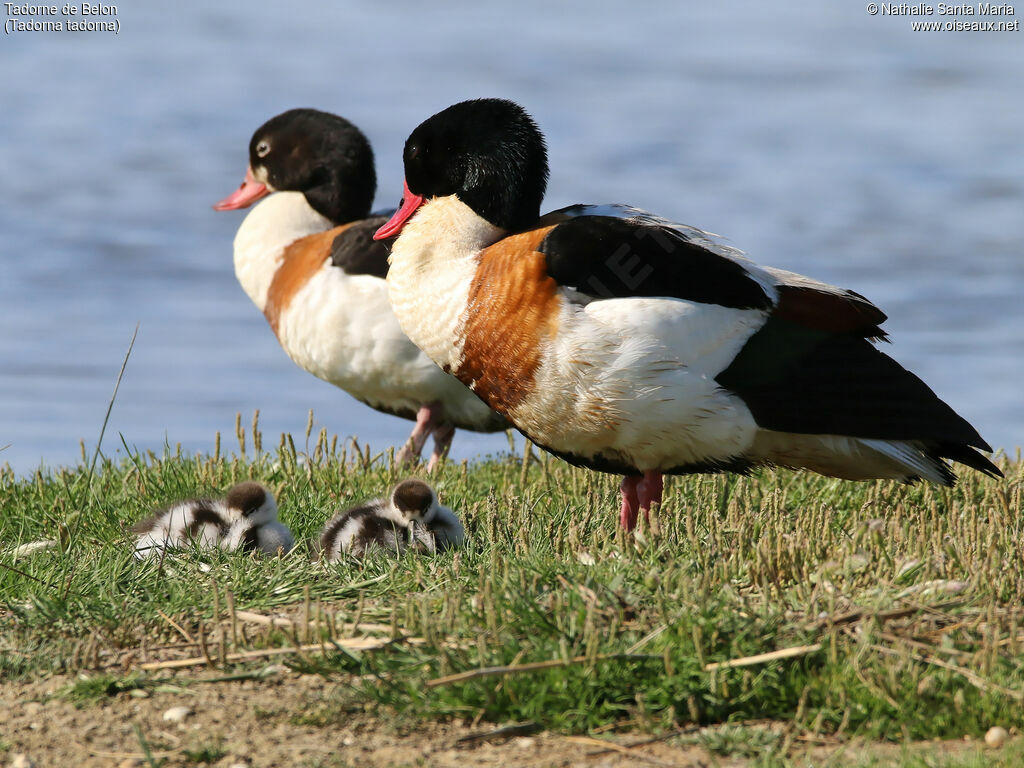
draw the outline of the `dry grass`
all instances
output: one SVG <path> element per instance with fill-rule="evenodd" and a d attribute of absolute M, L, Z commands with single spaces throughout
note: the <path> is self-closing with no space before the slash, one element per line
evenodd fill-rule
<path fill-rule="evenodd" d="M 465 520 L 470 542 L 461 552 L 435 557 L 374 558 L 329 566 L 310 561 L 303 550 L 278 560 L 191 551 L 141 566 L 131 556 L 127 527 L 152 507 L 177 498 L 218 491 L 244 478 L 259 479 L 276 490 L 284 519 L 300 541 L 311 539 L 337 507 L 379 493 L 399 477 L 387 453 L 308 434 L 302 451 L 288 435 L 269 453 L 254 421 L 236 456 L 222 457 L 219 438 L 211 456 L 136 456 L 117 465 L 105 460 L 90 483 L 86 468 L 17 478 L 0 471 L 0 595 L 0 673 L 17 678 L 49 670 L 100 670 L 117 684 L 150 685 L 172 661 L 252 676 L 273 659 L 344 682 L 343 692 L 316 711 L 295 715 L 305 723 L 334 723 L 353 710 L 386 713 L 400 723 L 424 718 L 529 723 L 569 733 L 601 734 L 623 728 L 660 735 L 691 725 L 734 728 L 737 735 L 718 739 L 717 750 L 780 760 L 814 739 L 842 744 L 852 737 L 902 739 L 980 737 L 989 726 L 1023 727 L 1024 535 L 1021 511 L 1022 464 L 1002 461 L 1007 477 L 1000 482 L 969 474 L 955 489 L 880 483 L 851 483 L 786 472 L 672 479 L 654 525 L 632 538 L 616 530 L 616 479 L 565 466 L 554 459 L 505 457 L 474 465 L 448 465 L 436 480 L 439 495 Z M 45 538 L 56 539 L 58 549 L 14 558 L 14 546 Z"/>

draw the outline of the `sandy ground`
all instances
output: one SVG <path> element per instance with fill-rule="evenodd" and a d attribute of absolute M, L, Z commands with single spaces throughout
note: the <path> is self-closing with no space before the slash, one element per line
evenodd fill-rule
<path fill-rule="evenodd" d="M 741 765 L 727 760 L 712 761 L 701 748 L 656 743 L 631 750 L 611 744 L 603 749 L 599 741 L 544 733 L 503 736 L 485 722 L 474 728 L 452 724 L 400 726 L 361 714 L 334 718 L 343 722 L 312 726 L 294 724 L 294 714 L 321 712 L 335 685 L 319 677 L 285 672 L 273 678 L 190 686 L 175 692 L 149 692 L 143 698 L 128 691 L 78 705 L 54 694 L 69 685 L 71 678 L 52 678 L 36 683 L 8 683 L 0 687 L 0 748 L 0 765 L 12 765 L 22 753 L 38 767 L 69 766 L 80 768 L 147 765 L 138 733 L 142 733 L 154 759 L 166 766 L 197 765 L 197 756 L 204 748 L 223 753 L 211 760 L 215 766 L 359 766 L 428 766 L 440 768 L 471 768 L 477 766 L 581 766 L 609 768 L 647 764 L 668 766 Z M 175 707 L 187 707 L 191 713 L 180 723 L 164 721 L 164 713 Z M 644 739 L 641 735 L 615 738 L 624 745 Z"/>
<path fill-rule="evenodd" d="M 126 768 L 145 765 L 186 766 L 209 764 L 224 768 L 298 766 L 313 768 L 382 768 L 386 766 L 428 766 L 432 768 L 470 768 L 489 766 L 512 768 L 653 766 L 744 768 L 748 760 L 711 755 L 700 747 L 667 741 L 634 746 L 649 739 L 637 734 L 618 734 L 607 741 L 546 733 L 510 734 L 484 722 L 474 727 L 453 723 L 399 724 L 360 713 L 351 716 L 334 706 L 332 717 L 321 717 L 339 684 L 311 675 L 301 675 L 282 668 L 275 677 L 176 687 L 172 679 L 167 690 L 125 692 L 78 704 L 58 695 L 74 678 L 54 677 L 31 683 L 6 683 L 0 686 L 0 765 L 18 767 Z M 839 745 L 811 746 L 803 754 L 806 765 L 822 765 L 838 757 L 840 764 L 866 753 L 892 759 L 902 748 L 896 745 L 846 745 L 837 756 Z M 959 741 L 917 745 L 913 748 L 947 754 L 975 749 L 979 746 Z M 164 714 L 173 708 L 187 708 L 188 714 L 179 722 L 167 721 Z M 296 719 L 311 718 L 325 724 L 297 724 Z M 147 763 L 143 739 L 154 761 Z"/>

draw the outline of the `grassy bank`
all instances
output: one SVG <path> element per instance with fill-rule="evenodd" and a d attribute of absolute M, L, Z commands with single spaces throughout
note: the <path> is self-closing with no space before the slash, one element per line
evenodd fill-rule
<path fill-rule="evenodd" d="M 133 559 L 128 527 L 155 506 L 183 497 L 220 492 L 241 479 L 258 479 L 276 490 L 283 519 L 301 542 L 312 539 L 336 508 L 381 493 L 406 473 L 394 471 L 389 456 L 313 435 L 268 446 L 253 428 L 232 456 L 137 455 L 121 463 L 21 477 L 0 473 L 0 676 L 15 682 L 50 672 L 87 671 L 90 675 L 62 694 L 86 701 L 206 675 L 255 675 L 274 662 L 343 683 L 314 706 L 289 715 L 297 724 L 328 725 L 367 711 L 399 724 L 450 718 L 477 723 L 523 723 L 558 732 L 598 735 L 620 730 L 703 740 L 714 752 L 772 758 L 809 744 L 841 745 L 856 737 L 894 741 L 982 737 L 990 726 L 1024 729 L 1024 523 L 1021 516 L 1022 465 L 1002 462 L 1007 479 L 997 482 L 968 473 L 955 489 L 839 481 L 787 472 L 671 479 L 662 513 L 636 540 L 616 529 L 617 480 L 536 455 L 446 466 L 435 481 L 439 494 L 464 520 L 470 538 L 464 550 L 434 557 L 377 558 L 333 565 L 312 562 L 302 549 L 281 560 L 191 551 L 143 565 Z M 53 549 L 15 556 L 14 547 L 47 538 L 59 542 Z"/>

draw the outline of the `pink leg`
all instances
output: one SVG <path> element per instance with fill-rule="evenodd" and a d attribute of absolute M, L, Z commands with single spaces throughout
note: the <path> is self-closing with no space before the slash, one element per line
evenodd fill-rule
<path fill-rule="evenodd" d="M 435 467 L 447 457 L 455 431 L 454 425 L 447 423 L 438 425 L 433 434 L 434 442 L 434 448 L 427 467 L 427 474 L 432 473 Z"/>
<path fill-rule="evenodd" d="M 620 523 L 627 531 L 631 530 L 636 526 L 639 508 L 638 486 L 643 478 L 636 476 L 625 476 L 620 486 L 621 505 L 620 518 Z"/>
<path fill-rule="evenodd" d="M 637 492 L 639 500 L 639 506 L 644 514 L 645 520 L 650 521 L 649 511 L 653 503 L 661 504 L 663 493 L 663 476 L 661 472 L 649 471 L 644 473 L 643 477 L 638 483 Z"/>
<path fill-rule="evenodd" d="M 434 402 L 422 405 L 417 414 L 416 424 L 410 436 L 396 455 L 396 464 L 410 464 L 418 460 L 425 444 L 430 435 L 437 427 L 443 416 L 443 410 L 440 403 Z"/>

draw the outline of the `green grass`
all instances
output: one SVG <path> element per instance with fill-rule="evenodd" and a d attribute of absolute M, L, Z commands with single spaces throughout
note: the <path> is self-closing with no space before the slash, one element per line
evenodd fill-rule
<path fill-rule="evenodd" d="M 148 660 L 200 654 L 199 637 L 213 663 L 235 650 L 281 647 L 345 634 L 340 625 L 354 620 L 387 625 L 398 640 L 382 649 L 267 657 L 221 672 L 254 671 L 279 661 L 347 684 L 299 717 L 306 725 L 342 722 L 352 711 L 383 713 L 399 728 L 426 718 L 531 722 L 564 733 L 630 731 L 662 733 L 690 724 L 718 727 L 702 743 L 717 752 L 769 759 L 813 738 L 903 740 L 980 738 L 991 724 L 1024 729 L 1024 521 L 1021 514 L 1022 465 L 1003 461 L 1007 479 L 998 482 L 966 472 L 957 488 L 847 482 L 783 471 L 744 476 L 699 476 L 671 479 L 657 526 L 636 539 L 617 530 L 617 478 L 572 468 L 546 456 L 526 463 L 510 456 L 470 465 L 450 464 L 433 480 L 443 501 L 461 514 L 470 538 L 464 550 L 434 557 L 374 558 L 331 565 L 312 562 L 302 548 L 282 560 L 192 550 L 143 564 L 134 560 L 128 527 L 156 506 L 185 497 L 221 492 L 242 479 L 260 479 L 276 491 L 283 518 L 301 542 L 312 539 L 335 509 L 383 492 L 406 473 L 393 469 L 388 457 L 307 434 L 302 451 L 286 436 L 269 452 L 255 427 L 237 456 L 193 456 L 146 454 L 115 463 L 102 458 L 92 477 L 86 466 L 20 478 L 0 470 L 0 676 L 17 679 L 51 671 L 90 671 L 92 681 L 67 694 L 85 701 L 156 683 L 162 673 L 122 672 Z M 817 645 L 821 648 L 767 663 L 706 672 L 705 665 L 793 647 Z M 488 675 L 432 686 L 428 682 L 457 672 L 559 660 L 563 666 Z M 230 622 L 231 608 L 289 615 L 294 625 L 275 629 Z M 14 546 L 46 538 L 58 540 L 57 548 L 14 558 Z"/>
<path fill-rule="evenodd" d="M 190 749 L 186 748 L 183 752 L 183 754 L 190 764 L 211 764 L 215 763 L 228 754 L 220 743 L 211 745 L 209 744 L 196 746 Z"/>
<path fill-rule="evenodd" d="M 1019 740 L 998 751 L 987 749 L 966 749 L 963 754 L 943 754 L 942 750 L 902 749 L 895 754 L 883 757 L 873 755 L 845 763 L 833 761 L 834 765 L 846 765 L 852 768 L 1016 768 L 1024 763 L 1024 747 Z"/>
<path fill-rule="evenodd" d="M 118 677 L 114 675 L 101 673 L 93 676 L 83 675 L 59 692 L 59 696 L 72 702 L 77 706 L 86 706 L 91 705 L 105 698 L 113 697 L 125 692 L 143 690 L 154 685 L 136 676 L 125 678 Z"/>

